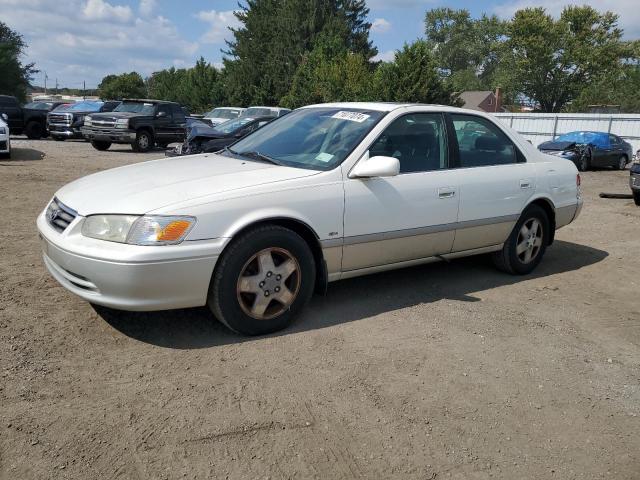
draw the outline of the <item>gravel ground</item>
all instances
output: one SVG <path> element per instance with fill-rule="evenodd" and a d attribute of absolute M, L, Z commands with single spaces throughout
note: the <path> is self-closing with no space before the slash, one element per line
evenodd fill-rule
<path fill-rule="evenodd" d="M 60 287 L 47 273 L 42 263 L 34 221 L 55 191 L 64 184 L 88 173 L 162 156 L 162 151 L 138 155 L 121 145 L 101 153 L 82 142 L 14 141 L 14 159 L 0 161 L 0 189 L 4 212 L 0 248 L 0 479 L 13 479 L 338 478 L 475 479 L 639 479 L 640 475 L 640 308 L 639 294 L 640 210 L 629 200 L 598 199 L 599 191 L 628 192 L 628 172 L 601 171 L 584 174 L 585 207 L 578 221 L 562 230 L 534 275 L 518 279 L 495 271 L 485 257 L 417 267 L 332 284 L 326 297 L 315 297 L 303 316 L 286 332 L 261 338 L 240 338 L 213 321 L 205 309 L 138 314 L 95 309 Z"/>

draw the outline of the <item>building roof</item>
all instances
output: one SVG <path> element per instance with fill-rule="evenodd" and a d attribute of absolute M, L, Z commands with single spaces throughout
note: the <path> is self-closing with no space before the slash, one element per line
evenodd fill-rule
<path fill-rule="evenodd" d="M 463 104 L 464 108 L 477 109 L 482 102 L 486 100 L 490 96 L 495 96 L 494 92 L 490 91 L 463 91 L 458 97 L 464 102 Z"/>

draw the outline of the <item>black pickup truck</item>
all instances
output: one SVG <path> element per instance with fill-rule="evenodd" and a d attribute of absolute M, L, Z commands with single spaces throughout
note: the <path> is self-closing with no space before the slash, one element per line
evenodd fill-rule
<path fill-rule="evenodd" d="M 24 134 L 30 139 L 39 139 L 47 136 L 46 123 L 48 113 L 55 108 L 64 103 L 59 101 L 37 101 L 29 103 L 22 107 L 16 97 L 4 95 L 0 95 L 0 114 L 6 114 L 8 118 L 8 123 L 11 133 L 17 135 Z"/>
<path fill-rule="evenodd" d="M 156 145 L 164 149 L 170 143 L 184 141 L 186 118 L 182 107 L 177 103 L 157 100 L 135 99 L 126 99 L 110 113 L 99 113 L 87 115 L 84 119 L 84 126 L 81 130 L 84 137 L 91 141 L 92 146 L 98 150 L 107 150 L 113 143 L 120 144 L 130 144 L 135 152 L 145 152 L 150 150 Z"/>

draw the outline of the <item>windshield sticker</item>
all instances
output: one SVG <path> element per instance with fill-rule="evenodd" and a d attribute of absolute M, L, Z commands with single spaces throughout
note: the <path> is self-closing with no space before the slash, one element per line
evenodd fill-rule
<path fill-rule="evenodd" d="M 317 160 L 325 163 L 330 161 L 333 159 L 334 155 L 327 153 L 323 152 L 319 154 L 314 158 Z"/>
<path fill-rule="evenodd" d="M 346 120 L 353 121 L 359 123 L 363 122 L 370 118 L 370 115 L 363 114 L 358 112 L 340 111 L 333 115 L 331 118 Z"/>

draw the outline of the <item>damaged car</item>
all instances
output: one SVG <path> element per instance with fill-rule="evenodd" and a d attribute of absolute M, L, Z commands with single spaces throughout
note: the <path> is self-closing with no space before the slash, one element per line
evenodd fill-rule
<path fill-rule="evenodd" d="M 166 156 L 173 156 L 192 155 L 200 153 L 210 153 L 217 152 L 227 147 L 275 119 L 271 117 L 246 118 L 244 117 L 236 119 L 230 120 L 213 128 L 201 121 L 193 121 L 188 124 L 186 130 L 186 138 L 184 142 L 172 149 L 166 151 Z"/>
<path fill-rule="evenodd" d="M 586 171 L 594 167 L 612 167 L 618 170 L 623 170 L 633 157 L 633 150 L 631 145 L 618 136 L 604 132 L 582 131 L 576 131 L 561 135 L 554 140 L 542 143 L 538 148 L 541 152 L 567 159 L 573 162 L 580 171 Z"/>

